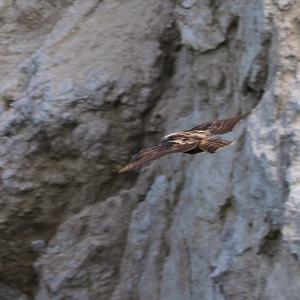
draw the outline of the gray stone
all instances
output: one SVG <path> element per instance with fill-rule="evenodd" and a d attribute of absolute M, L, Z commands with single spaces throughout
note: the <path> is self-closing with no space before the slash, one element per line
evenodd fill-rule
<path fill-rule="evenodd" d="M 300 209 L 299 205 L 300 179 L 300 132 L 299 13 L 300 7 L 298 1 L 209 1 L 203 0 L 165 1 L 109 0 L 22 1 L 5 0 L 0 2 L 0 80 L 0 209 L 0 300 L 67 300 L 131 300 L 138 299 L 185 300 L 298 299 L 300 291 Z M 138 172 L 117 176 L 116 171 L 140 149 L 156 143 L 162 135 L 216 118 L 222 118 L 253 111 L 227 138 L 237 140 L 235 145 L 213 155 L 205 153 L 193 156 L 177 154 L 162 158 Z"/>

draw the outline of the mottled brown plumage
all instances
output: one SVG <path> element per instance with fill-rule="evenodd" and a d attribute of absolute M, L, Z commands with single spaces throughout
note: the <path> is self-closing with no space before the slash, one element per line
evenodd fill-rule
<path fill-rule="evenodd" d="M 210 122 L 203 123 L 188 130 L 169 134 L 162 139 L 159 144 L 153 146 L 143 150 L 134 156 L 128 164 L 119 170 L 119 173 L 127 172 L 141 167 L 156 159 L 168 154 L 182 152 L 180 153 L 194 154 L 204 152 L 215 153 L 218 149 L 229 145 L 233 143 L 233 141 L 225 140 L 219 138 L 214 135 L 223 134 L 230 132 L 240 120 L 247 115 L 240 115 L 227 119 L 217 120 Z"/>

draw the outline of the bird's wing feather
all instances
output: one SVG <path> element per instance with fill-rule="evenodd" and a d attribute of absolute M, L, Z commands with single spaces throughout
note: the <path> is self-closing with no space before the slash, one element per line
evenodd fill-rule
<path fill-rule="evenodd" d="M 222 134 L 227 133 L 233 130 L 233 129 L 238 122 L 246 116 L 247 115 L 239 115 L 234 117 L 226 119 L 211 121 L 213 122 L 207 122 L 194 127 L 189 130 L 189 131 L 200 130 L 205 130 L 212 134 Z"/>
<path fill-rule="evenodd" d="M 200 148 L 211 153 L 215 153 L 218 149 L 229 145 L 233 143 L 233 141 L 220 139 L 219 138 L 215 138 L 209 137 L 211 138 L 204 139 L 201 141 L 201 145 L 199 145 Z"/>
<path fill-rule="evenodd" d="M 121 173 L 133 170 L 141 167 L 148 164 L 148 163 L 165 155 L 173 153 L 184 152 L 188 151 L 196 147 L 198 143 L 196 141 L 184 143 L 175 143 L 167 141 L 166 141 L 148 148 L 141 151 L 131 159 L 131 161 L 125 166 L 119 170 L 119 173 Z"/>

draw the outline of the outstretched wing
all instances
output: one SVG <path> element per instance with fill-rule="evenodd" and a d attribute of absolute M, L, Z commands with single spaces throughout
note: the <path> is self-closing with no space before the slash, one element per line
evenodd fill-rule
<path fill-rule="evenodd" d="M 216 120 L 211 122 L 207 122 L 194 127 L 187 131 L 201 130 L 205 130 L 212 134 L 223 134 L 232 131 L 236 124 L 247 115 L 240 115 L 231 118 L 219 120 Z"/>
<path fill-rule="evenodd" d="M 171 141 L 164 141 L 159 144 L 143 150 L 134 156 L 128 164 L 119 170 L 119 173 L 127 172 L 141 167 L 165 155 L 173 153 L 184 152 L 188 151 L 196 147 L 198 143 L 195 141 L 178 142 L 174 141 L 170 142 Z"/>

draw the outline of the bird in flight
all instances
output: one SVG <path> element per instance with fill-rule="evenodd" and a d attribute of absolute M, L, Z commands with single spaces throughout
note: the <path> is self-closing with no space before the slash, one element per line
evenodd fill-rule
<path fill-rule="evenodd" d="M 233 143 L 233 141 L 221 139 L 216 135 L 220 134 L 224 134 L 232 131 L 236 124 L 249 114 L 244 115 L 239 115 L 226 119 L 217 120 L 201 124 L 188 130 L 176 132 L 163 137 L 159 144 L 153 146 L 140 151 L 135 155 L 127 165 L 120 169 L 118 173 L 122 173 L 134 170 L 146 165 L 159 158 L 168 154 L 176 153 L 180 153 L 194 154 L 202 152 L 214 153 L 219 149 Z"/>

